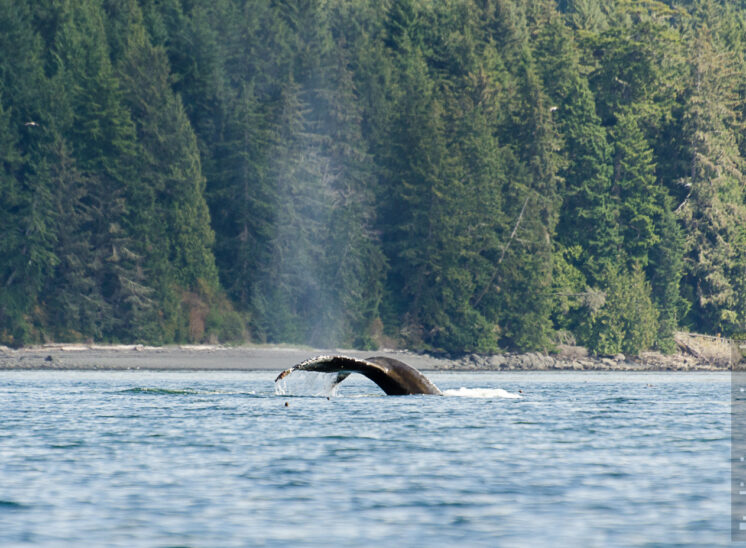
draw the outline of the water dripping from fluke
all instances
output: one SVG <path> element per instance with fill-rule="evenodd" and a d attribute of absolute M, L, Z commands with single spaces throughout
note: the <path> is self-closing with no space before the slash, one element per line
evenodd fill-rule
<path fill-rule="evenodd" d="M 325 397 L 329 398 L 337 395 L 337 388 L 339 381 L 337 380 L 338 374 L 308 371 L 299 371 L 291 375 L 275 381 L 275 395 L 284 396 L 306 396 Z"/>

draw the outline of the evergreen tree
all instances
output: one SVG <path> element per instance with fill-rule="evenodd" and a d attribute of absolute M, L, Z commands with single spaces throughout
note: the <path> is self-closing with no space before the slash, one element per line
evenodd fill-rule
<path fill-rule="evenodd" d="M 30 304 L 25 300 L 24 276 L 24 236 L 23 229 L 27 197 L 18 183 L 16 174 L 21 164 L 21 157 L 17 149 L 15 132 L 11 131 L 11 123 L 9 113 L 0 104 L 0 207 L 4 213 L 0 218 L 0 232 L 3 236 L 0 240 L 0 315 L 0 343 L 17 345 L 26 342 L 28 335 L 26 331 L 30 328 L 24 315 Z"/>
<path fill-rule="evenodd" d="M 632 270 L 619 272 L 610 269 L 605 272 L 604 285 L 606 287 L 605 302 L 598 312 L 589 314 L 586 333 L 582 341 L 595 353 L 601 355 L 613 355 L 619 353 L 634 355 L 652 346 L 655 341 L 658 323 L 657 312 L 650 298 L 651 289 L 641 268 L 637 264 Z"/>
<path fill-rule="evenodd" d="M 141 329 L 155 321 L 157 304 L 152 298 L 154 290 L 148 283 L 145 267 L 145 249 L 138 237 L 140 227 L 136 219 L 146 188 L 136 172 L 136 133 L 129 111 L 124 105 L 120 85 L 110 60 L 104 24 L 105 13 L 99 3 L 86 1 L 59 6 L 57 15 L 59 23 L 53 46 L 58 64 L 56 76 L 61 82 L 71 104 L 69 126 L 63 129 L 71 145 L 72 153 L 78 167 L 91 185 L 85 192 L 85 204 L 91 213 L 84 230 L 91 235 L 89 264 L 94 283 L 111 309 L 100 329 L 105 338 L 132 339 Z"/>
<path fill-rule="evenodd" d="M 568 19 L 574 28 L 581 30 L 597 33 L 606 29 L 607 25 L 607 16 L 602 7 L 602 3 L 598 0 L 568 0 L 567 5 Z"/>
<path fill-rule="evenodd" d="M 52 272 L 56 264 L 54 223 L 49 182 L 44 176 L 42 163 L 49 140 L 49 129 L 55 113 L 49 111 L 49 96 L 42 55 L 42 41 L 33 26 L 34 9 L 27 2 L 2 1 L 0 7 L 0 124 L 0 235 L 0 342 L 19 346 L 39 339 L 41 324 L 38 296 L 47 276 Z"/>
<path fill-rule="evenodd" d="M 535 48 L 538 66 L 542 68 L 542 80 L 551 100 L 551 109 L 562 139 L 563 165 L 559 172 L 562 179 L 562 204 L 559 214 L 554 262 L 555 266 L 552 292 L 556 305 L 554 321 L 561 328 L 575 333 L 587 314 L 586 303 L 599 293 L 603 271 L 618 265 L 622 241 L 618 222 L 619 214 L 618 205 L 612 194 L 611 148 L 607 142 L 606 132 L 596 114 L 594 100 L 586 79 L 581 72 L 578 50 L 572 35 L 557 16 L 543 10 L 538 13 L 548 20 L 539 27 Z"/>
<path fill-rule="evenodd" d="M 516 241 L 511 243 L 503 265 L 501 304 L 504 313 L 503 342 L 507 345 L 523 349 L 548 347 L 551 335 L 552 297 L 551 293 L 553 258 L 552 240 L 557 222 L 559 172 L 562 167 L 559 136 L 552 115 L 551 105 L 544 91 L 529 42 L 530 23 L 518 5 L 506 1 L 499 2 L 493 25 L 495 42 L 504 48 L 505 65 L 511 72 L 517 94 L 509 100 L 510 115 L 501 131 L 510 136 L 510 145 L 520 163 L 511 177 L 510 184 L 503 190 L 506 218 L 515 219 L 513 232 Z M 513 238 L 506 233 L 506 244 Z"/>
<path fill-rule="evenodd" d="M 648 265 L 648 252 L 659 240 L 656 231 L 656 221 L 663 215 L 661 189 L 656 185 L 652 151 L 647 144 L 634 117 L 626 113 L 618 115 L 618 121 L 611 131 L 611 139 L 614 144 L 612 197 L 618 201 L 618 224 L 621 237 L 620 251 L 630 264 Z"/>
<path fill-rule="evenodd" d="M 137 134 L 138 176 L 141 181 L 132 216 L 136 232 L 147 235 L 142 243 L 144 266 L 158 285 L 154 295 L 160 310 L 154 330 L 147 338 L 162 337 L 173 341 L 180 311 L 173 306 L 180 296 L 178 292 L 201 292 L 203 283 L 213 294 L 218 288 L 217 274 L 212 253 L 213 234 L 209 222 L 209 214 L 204 196 L 204 184 L 195 137 L 180 101 L 170 88 L 168 61 L 164 51 L 151 45 L 143 27 L 141 13 L 135 1 L 131 0 L 126 11 L 122 2 L 115 2 L 116 12 L 109 15 L 109 20 L 116 22 L 120 41 L 117 69 L 123 92 L 123 101 L 132 115 Z M 192 326 L 189 332 L 194 335 L 196 328 Z"/>
<path fill-rule="evenodd" d="M 450 66 L 450 53 L 438 49 L 439 44 L 428 41 L 432 37 L 424 32 L 424 20 L 436 14 L 420 12 L 412 2 L 392 5 L 384 25 L 385 39 L 398 79 L 389 86 L 392 93 L 388 103 L 380 106 L 385 121 L 386 135 L 378 149 L 382 170 L 378 198 L 384 250 L 391 266 L 387 281 L 386 305 L 390 312 L 386 322 L 401 326 L 401 334 L 411 345 L 436 349 L 477 348 L 493 345 L 487 324 L 469 301 L 475 290 L 474 260 L 481 261 L 467 235 L 468 211 L 459 207 L 473 204 L 486 175 L 480 171 L 490 169 L 478 155 L 482 140 L 476 133 L 485 130 L 474 126 L 472 134 L 456 120 L 461 115 L 482 124 L 474 102 L 464 102 L 458 89 L 448 101 L 456 113 L 447 112 L 446 100 L 430 65 Z M 465 139 L 448 151 L 450 132 L 459 132 Z M 455 151 L 460 145 L 473 161 L 469 166 Z M 485 227 L 488 241 L 491 228 Z"/>
<path fill-rule="evenodd" d="M 92 236 L 89 229 L 93 220 L 91 204 L 86 193 L 97 183 L 90 180 L 78 169 L 67 145 L 61 136 L 57 136 L 50 153 L 47 173 L 53 192 L 53 196 L 56 242 L 56 251 L 59 261 L 52 275 L 47 278 L 42 297 L 47 309 L 45 315 L 47 330 L 57 340 L 79 340 L 83 338 L 103 338 L 106 329 L 110 329 L 113 313 L 112 307 L 103 297 L 102 288 L 96 285 L 95 271 L 101 256 L 91 249 Z"/>
<path fill-rule="evenodd" d="M 670 199 L 665 199 L 662 209 L 662 219 L 657 223 L 658 237 L 658 242 L 651 250 L 649 254 L 648 277 L 652 287 L 652 297 L 658 310 L 658 331 L 655 344 L 658 349 L 669 354 L 675 350 L 674 334 L 678 327 L 680 319 L 684 318 L 687 312 L 687 303 L 680 294 L 680 284 L 684 270 L 684 254 L 685 246 L 684 235 L 673 212 Z"/>
<path fill-rule="evenodd" d="M 741 126 L 738 114 L 734 109 L 737 73 L 733 72 L 733 61 L 730 53 L 719 48 L 717 41 L 705 23 L 698 27 L 692 70 L 692 86 L 685 123 L 690 149 L 690 173 L 686 183 L 691 189 L 690 195 L 678 210 L 687 228 L 687 283 L 692 289 L 695 300 L 689 316 L 696 329 L 708 332 L 727 333 L 742 329 L 744 322 L 744 310 L 739 307 L 743 300 L 738 293 L 741 284 L 739 278 L 746 255 L 746 243 L 743 238 L 743 221 L 746 217 L 744 163 L 739 151 L 733 129 Z"/>
<path fill-rule="evenodd" d="M 268 241 L 272 238 L 275 212 L 273 202 L 275 190 L 268 172 L 271 134 L 268 110 L 257 97 L 252 82 L 242 84 L 238 92 L 227 101 L 226 111 L 233 114 L 225 120 L 221 140 L 212 145 L 209 197 L 212 207 L 213 225 L 218 236 L 216 243 L 216 259 L 220 267 L 221 279 L 226 290 L 240 308 L 246 310 L 250 308 L 252 299 L 252 286 L 261 268 L 269 259 Z"/>

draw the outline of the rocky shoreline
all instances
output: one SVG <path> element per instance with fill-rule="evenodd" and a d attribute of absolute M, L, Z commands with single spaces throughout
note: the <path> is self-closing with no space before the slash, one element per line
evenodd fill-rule
<path fill-rule="evenodd" d="M 282 370 L 311 357 L 323 354 L 344 354 L 352 357 L 363 358 L 373 355 L 383 355 L 397 359 L 424 371 L 727 371 L 732 369 L 733 357 L 725 351 L 696 355 L 684 351 L 670 356 L 648 351 L 636 357 L 590 357 L 582 347 L 560 347 L 556 354 L 534 353 L 507 353 L 492 355 L 471 354 L 456 358 L 445 358 L 399 350 L 367 351 L 336 349 L 317 349 L 276 346 L 248 346 L 192 345 L 153 347 L 137 345 L 49 344 L 19 349 L 0 347 L 0 369 L 5 370 L 235 370 Z"/>
<path fill-rule="evenodd" d="M 507 354 L 487 356 L 471 355 L 443 364 L 436 364 L 435 370 L 512 371 L 731 371 L 731 364 L 729 360 L 704 361 L 692 356 L 677 354 L 668 356 L 653 352 L 649 352 L 637 357 L 629 358 L 620 355 L 613 358 L 605 357 L 583 357 L 579 358 L 539 353 Z"/>

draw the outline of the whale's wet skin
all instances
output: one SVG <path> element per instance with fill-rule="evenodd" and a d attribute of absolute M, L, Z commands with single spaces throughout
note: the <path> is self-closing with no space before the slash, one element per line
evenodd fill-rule
<path fill-rule="evenodd" d="M 343 356 L 320 356 L 305 361 L 279 374 L 275 381 L 280 382 L 293 373 L 298 372 L 316 372 L 334 374 L 332 389 L 345 380 L 353 373 L 358 373 L 368 378 L 376 384 L 388 395 L 412 395 L 416 394 L 435 395 L 442 395 L 441 391 L 424 375 L 416 369 L 396 359 L 374 356 L 364 360 Z"/>
<path fill-rule="evenodd" d="M 355 546 L 729 546 L 730 524 L 729 459 L 729 375 L 709 373 L 425 373 L 433 384 L 449 397 L 425 396 L 389 397 L 371 380 L 355 373 L 338 385 L 336 398 L 275 395 L 275 372 L 112 372 L 0 371 L 0 546 Z"/>

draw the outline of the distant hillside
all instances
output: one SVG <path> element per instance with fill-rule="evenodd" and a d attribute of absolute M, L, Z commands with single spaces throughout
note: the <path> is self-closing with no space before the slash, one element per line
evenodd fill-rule
<path fill-rule="evenodd" d="M 382 345 L 445 353 L 548 350 L 559 344 L 580 344 L 601 355 L 635 355 L 647 349 L 673 353 L 677 329 L 735 337 L 746 335 L 746 58 L 746 9 L 737 3 L 713 1 L 485 0 L 324 0 L 0 0 L 0 344 L 15 346 L 52 340 L 146 343 L 245 341 L 373 348 Z"/>

